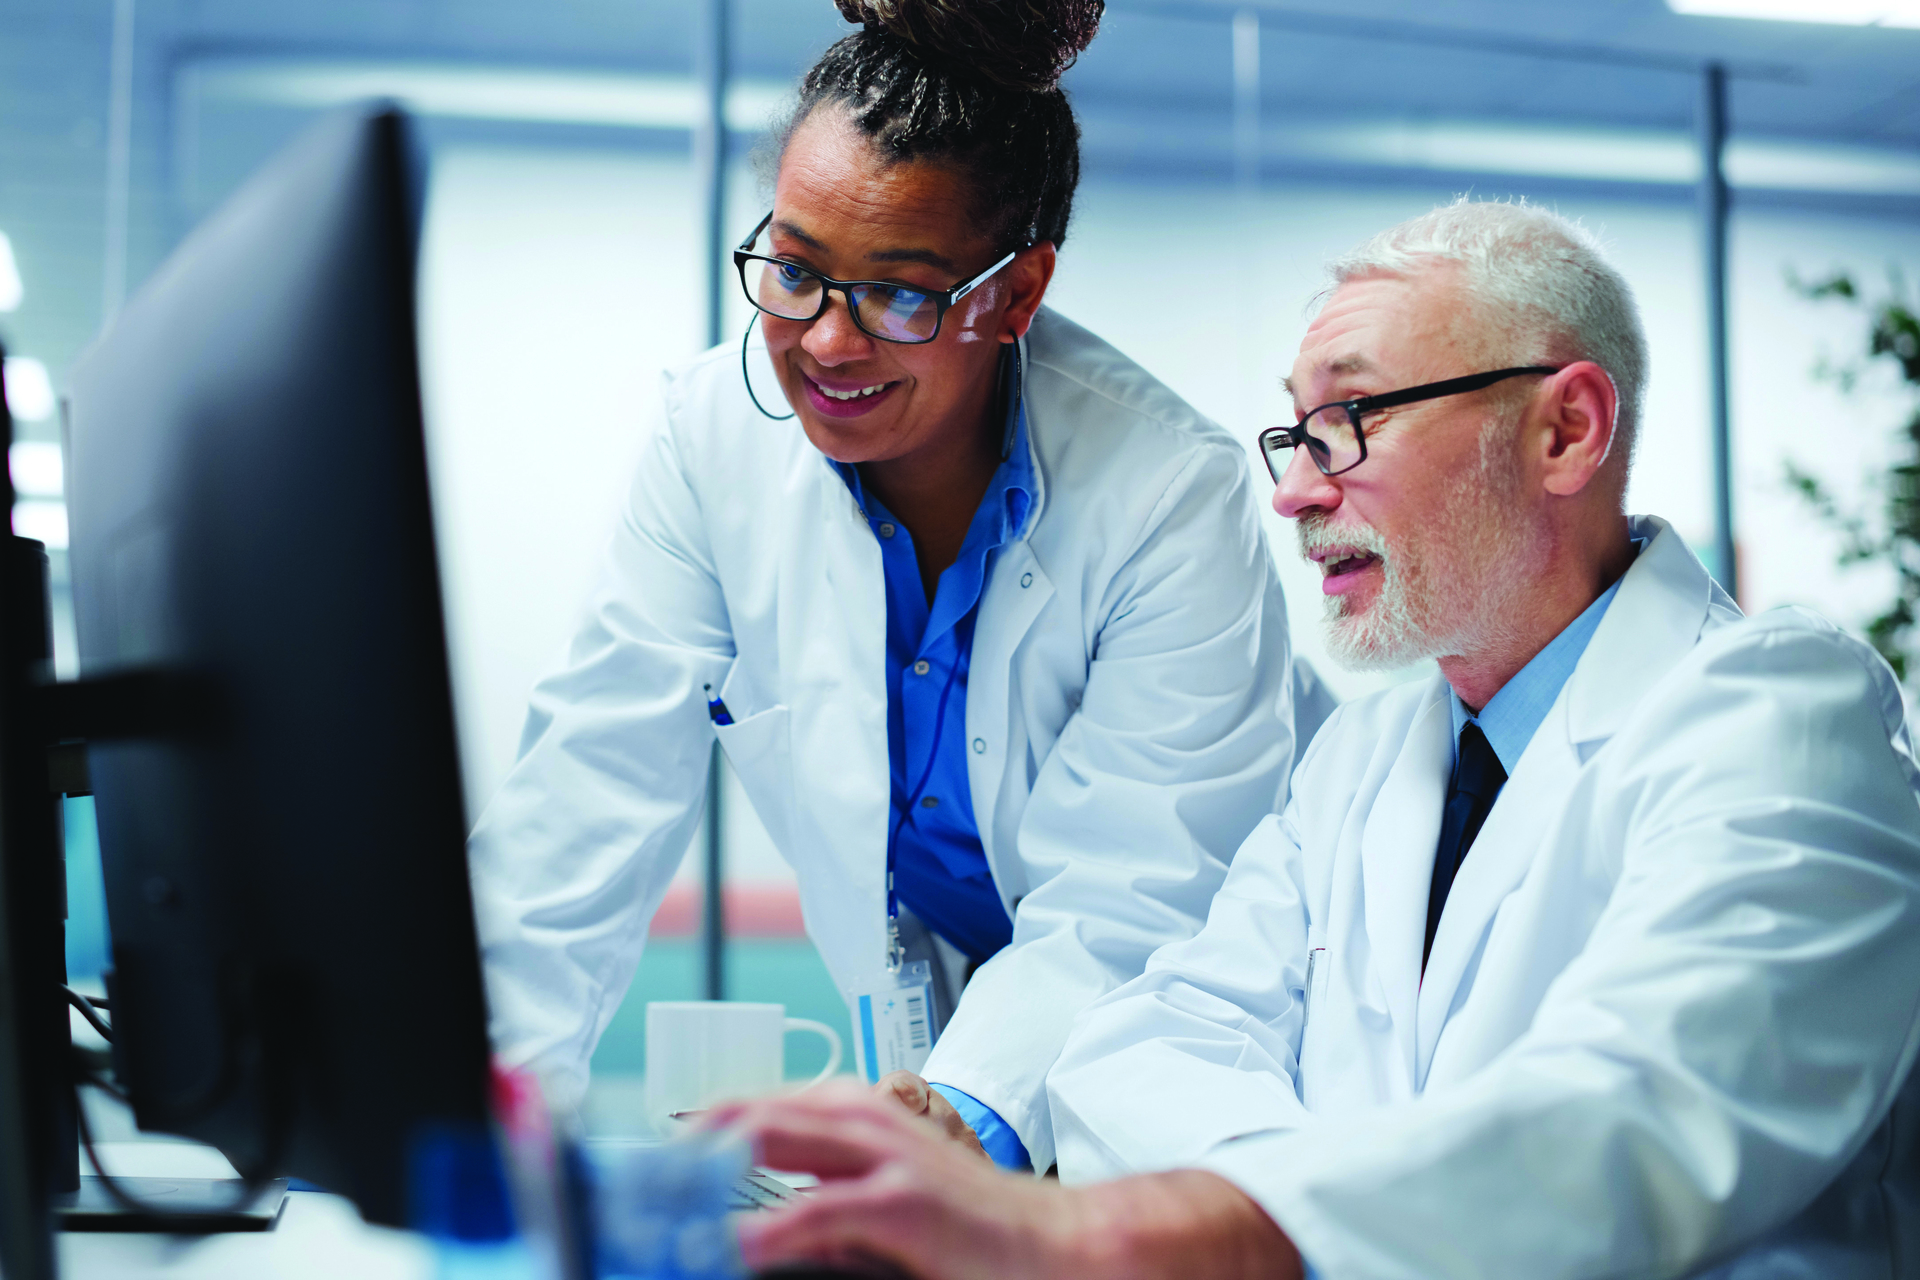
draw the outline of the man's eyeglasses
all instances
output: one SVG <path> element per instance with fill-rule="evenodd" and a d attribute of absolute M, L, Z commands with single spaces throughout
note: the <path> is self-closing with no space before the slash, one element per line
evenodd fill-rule
<path fill-rule="evenodd" d="M 832 279 L 804 266 L 751 251 L 773 217 L 770 211 L 732 254 L 748 299 L 758 310 L 779 318 L 811 322 L 825 312 L 832 291 L 842 292 L 856 326 L 874 338 L 894 343 L 919 344 L 935 340 L 946 311 L 1012 261 L 1019 251 L 1010 252 L 977 275 L 945 291 L 928 291 L 882 281 Z"/>
<path fill-rule="evenodd" d="M 1465 376 L 1383 394 L 1325 404 L 1304 415 L 1294 426 L 1270 428 L 1259 436 L 1259 447 L 1275 483 L 1279 483 L 1290 459 L 1282 451 L 1304 446 L 1320 471 L 1329 477 L 1354 469 L 1367 457 L 1366 440 L 1361 421 L 1364 414 L 1394 407 L 1479 390 L 1509 378 L 1533 374 L 1547 375 L 1559 372 L 1563 366 L 1527 366 Z"/>

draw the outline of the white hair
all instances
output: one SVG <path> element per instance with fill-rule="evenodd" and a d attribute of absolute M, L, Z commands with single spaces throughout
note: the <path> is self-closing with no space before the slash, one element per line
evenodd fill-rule
<path fill-rule="evenodd" d="M 1335 287 L 1366 276 L 1407 276 L 1436 261 L 1456 263 L 1463 269 L 1463 284 L 1476 314 L 1465 318 L 1483 332 L 1494 357 L 1511 365 L 1592 361 L 1608 372 L 1619 400 L 1612 444 L 1622 456 L 1623 477 L 1637 437 L 1646 376 L 1647 346 L 1637 306 L 1625 279 L 1606 261 L 1598 239 L 1578 222 L 1525 202 L 1476 202 L 1465 196 L 1378 234 L 1329 266 Z"/>

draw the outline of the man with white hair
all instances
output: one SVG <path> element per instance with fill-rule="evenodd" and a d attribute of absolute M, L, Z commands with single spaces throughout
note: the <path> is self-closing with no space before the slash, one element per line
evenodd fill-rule
<path fill-rule="evenodd" d="M 1342 706 L 1297 765 L 1288 806 L 1248 837 L 1199 935 L 1157 951 L 1144 973 L 1082 1014 L 1048 1083 L 1060 1175 L 1066 1188 L 1013 1184 L 868 1101 L 838 1095 L 748 1110 L 768 1159 L 831 1179 L 815 1202 L 743 1229 L 751 1260 L 882 1258 L 919 1275 L 1143 1275 L 1884 1277 L 1920 1273 L 1919 1093 L 1908 1085 L 1920 1035 L 1920 808 L 1898 686 L 1877 655 L 1805 611 L 1744 618 L 1665 522 L 1623 510 L 1647 361 L 1629 289 L 1580 228 L 1536 207 L 1460 202 L 1389 230 L 1341 262 L 1288 379 L 1299 421 L 1262 437 L 1281 511 L 1322 571 L 1333 650 L 1358 668 L 1437 659 L 1440 675 Z"/>

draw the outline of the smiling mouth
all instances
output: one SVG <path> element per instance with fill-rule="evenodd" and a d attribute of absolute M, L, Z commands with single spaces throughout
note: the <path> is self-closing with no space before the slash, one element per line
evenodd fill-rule
<path fill-rule="evenodd" d="M 845 391 L 836 391 L 810 379 L 809 380 L 817 390 L 827 398 L 843 402 L 858 400 L 870 396 L 886 389 L 893 384 L 887 381 L 862 388 Z"/>

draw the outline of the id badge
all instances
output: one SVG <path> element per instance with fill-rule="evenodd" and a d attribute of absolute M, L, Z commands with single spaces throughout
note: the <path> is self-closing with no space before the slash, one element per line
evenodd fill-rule
<path fill-rule="evenodd" d="M 863 1077 L 871 1085 L 890 1072 L 903 1069 L 919 1074 L 929 1056 L 934 1040 L 931 967 L 927 960 L 905 963 L 896 971 L 883 971 L 855 1000 L 856 1045 Z"/>

